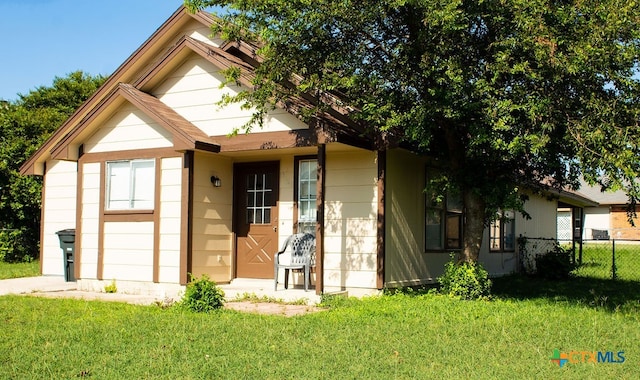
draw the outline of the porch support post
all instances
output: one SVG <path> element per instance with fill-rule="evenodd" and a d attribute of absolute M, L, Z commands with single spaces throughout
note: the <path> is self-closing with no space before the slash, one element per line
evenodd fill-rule
<path fill-rule="evenodd" d="M 326 158 L 326 144 L 318 144 L 317 167 L 317 196 L 316 200 L 317 204 L 316 241 L 316 294 L 320 295 L 323 293 L 324 285 L 323 279 L 324 275 L 324 271 L 323 267 L 324 261 L 324 243 L 325 197 Z"/>
<path fill-rule="evenodd" d="M 193 183 L 194 151 L 185 151 L 183 159 L 182 180 L 181 215 L 180 246 L 180 285 L 186 285 L 189 280 L 188 275 L 192 270 L 192 234 L 193 192 Z"/>
<path fill-rule="evenodd" d="M 383 289 L 385 281 L 385 199 L 386 177 L 386 151 L 379 150 L 377 153 L 377 201 L 378 205 L 377 218 L 377 252 L 376 256 L 377 268 L 377 289 Z"/>

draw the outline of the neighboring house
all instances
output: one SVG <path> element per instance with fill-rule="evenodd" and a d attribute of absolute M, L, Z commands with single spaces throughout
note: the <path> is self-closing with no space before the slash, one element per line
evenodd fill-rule
<path fill-rule="evenodd" d="M 633 226 L 629 223 L 627 211 L 628 207 L 629 199 L 625 192 L 621 190 L 610 192 L 602 192 L 600 186 L 590 186 L 583 182 L 579 192 L 583 195 L 597 202 L 598 206 L 585 208 L 584 223 L 584 239 L 604 240 L 613 239 L 640 239 L 640 229 L 637 225 Z"/>
<path fill-rule="evenodd" d="M 400 148 L 379 150 L 336 108 L 307 125 L 295 116 L 295 108 L 308 106 L 302 98 L 270 113 L 263 128 L 229 137 L 231 132 L 248 121 L 252 113 L 237 106 L 220 108 L 214 105 L 225 94 L 239 90 L 236 85 L 220 87 L 224 79 L 221 70 L 234 66 L 250 74 L 256 62 L 255 48 L 247 44 L 227 43 L 209 36 L 213 17 L 203 12 L 191 16 L 181 7 L 109 78 L 103 86 L 68 119 L 22 167 L 22 173 L 43 176 L 41 251 L 41 268 L 43 275 L 62 275 L 63 261 L 56 231 L 75 227 L 75 275 L 80 289 L 100 289 L 115 279 L 120 291 L 157 294 L 174 291 L 188 282 L 188 274 L 207 275 L 221 284 L 239 278 L 274 278 L 273 255 L 288 235 L 302 230 L 316 233 L 316 270 L 313 282 L 317 293 L 346 290 L 359 295 L 384 288 L 431 283 L 441 274 L 450 252 L 461 245 L 462 210 L 454 198 L 442 203 L 429 203 L 424 193 L 429 159 Z M 486 231 L 479 259 L 493 276 L 517 271 L 517 235 L 555 238 L 558 201 L 581 208 L 585 199 L 562 193 L 557 201 L 533 195 L 526 206 L 531 219 L 506 211 L 505 221 L 493 223 Z"/>

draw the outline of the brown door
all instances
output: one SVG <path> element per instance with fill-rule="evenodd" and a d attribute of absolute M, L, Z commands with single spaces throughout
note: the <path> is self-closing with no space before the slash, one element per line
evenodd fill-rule
<path fill-rule="evenodd" d="M 279 162 L 264 162 L 262 163 L 239 164 L 234 167 L 235 189 L 235 202 L 234 206 L 236 226 L 236 255 L 237 259 L 236 276 L 242 278 L 274 278 L 273 256 L 278 249 L 278 210 Z"/>

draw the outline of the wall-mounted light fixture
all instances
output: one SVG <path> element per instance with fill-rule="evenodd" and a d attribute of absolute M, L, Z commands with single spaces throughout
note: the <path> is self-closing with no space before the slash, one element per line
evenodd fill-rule
<path fill-rule="evenodd" d="M 214 187 L 221 187 L 221 179 L 219 177 L 215 176 L 211 176 L 210 180 Z"/>

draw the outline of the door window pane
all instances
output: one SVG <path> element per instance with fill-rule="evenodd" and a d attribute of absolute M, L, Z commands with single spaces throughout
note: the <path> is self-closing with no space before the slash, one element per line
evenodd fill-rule
<path fill-rule="evenodd" d="M 273 177 L 277 174 L 271 173 L 256 173 L 247 175 L 247 195 L 247 224 L 271 224 L 271 207 L 275 205 L 275 201 L 273 195 L 273 189 L 272 187 L 275 182 Z"/>

